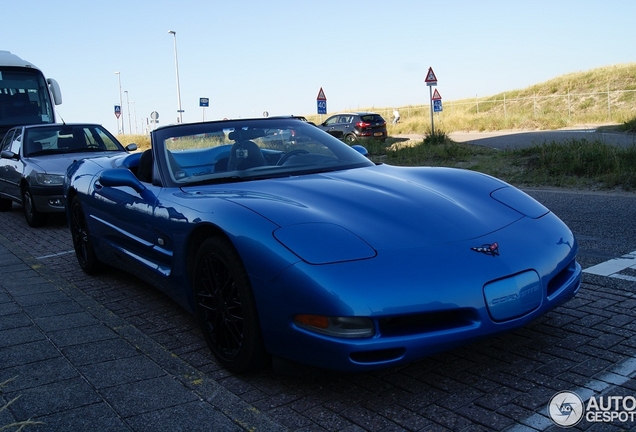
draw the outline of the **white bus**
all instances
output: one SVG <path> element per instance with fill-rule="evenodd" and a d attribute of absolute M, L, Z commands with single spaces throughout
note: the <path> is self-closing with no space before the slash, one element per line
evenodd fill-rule
<path fill-rule="evenodd" d="M 56 123 L 54 106 L 63 103 L 59 86 L 54 79 L 46 78 L 42 72 L 34 65 L 7 51 L 0 50 L 0 141 L 9 128 L 17 125 L 28 124 Z"/>

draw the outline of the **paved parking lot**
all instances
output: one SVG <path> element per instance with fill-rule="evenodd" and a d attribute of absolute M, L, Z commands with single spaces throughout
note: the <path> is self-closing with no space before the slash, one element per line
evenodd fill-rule
<path fill-rule="evenodd" d="M 70 237 L 63 218 L 57 218 L 40 230 L 29 229 L 17 205 L 10 213 L 1 213 L 0 249 L 5 248 L 0 288 L 0 327 L 0 382 L 15 376 L 19 377 L 2 388 L 0 403 L 21 395 L 8 411 L 0 412 L 0 425 L 27 418 L 48 421 L 47 425 L 29 426 L 26 430 L 78 430 L 67 426 L 83 424 L 81 417 L 116 419 L 116 426 L 90 427 L 94 430 L 210 430 L 401 431 L 557 430 L 547 415 L 547 405 L 553 394 L 567 389 L 585 395 L 636 396 L 636 298 L 636 271 L 627 267 L 620 272 L 625 278 L 585 274 L 583 287 L 577 298 L 516 332 L 476 342 L 404 367 L 363 374 L 341 374 L 308 369 L 299 370 L 291 376 L 276 375 L 270 368 L 256 374 L 235 376 L 216 365 L 193 318 L 158 291 L 131 276 L 114 270 L 94 278 L 82 274 L 72 253 Z M 77 322 L 71 330 L 53 332 L 53 343 L 69 362 L 91 350 L 99 350 L 103 356 L 76 368 L 82 375 L 76 380 L 65 375 L 30 349 L 18 361 L 10 354 L 26 350 L 29 341 L 2 343 L 2 335 L 20 325 L 8 321 L 9 312 L 22 285 L 30 283 L 19 278 L 34 273 L 70 296 L 78 312 L 89 311 L 99 324 L 118 334 L 127 333 L 132 350 L 109 355 L 108 349 L 118 350 L 109 336 L 91 333 L 96 323 Z M 128 374 L 126 392 L 116 385 L 117 376 L 95 388 L 96 375 L 115 372 L 119 360 L 139 357 L 139 369 L 116 374 Z M 38 323 L 41 329 L 54 328 L 56 309 L 69 303 L 47 291 L 39 301 L 48 312 Z M 581 244 L 595 242 L 594 252 L 580 257 L 584 269 L 616 256 L 610 246 L 604 253 L 598 239 L 582 237 Z M 636 430 L 635 422 L 593 423 L 582 421 L 575 428 L 590 430 Z M 95 389 L 96 400 L 75 398 L 63 389 L 82 383 Z M 61 395 L 47 393 L 55 380 Z M 131 409 L 130 405 L 144 398 L 147 404 Z M 186 389 L 186 393 L 173 391 L 174 382 Z M 61 397 L 71 399 L 68 403 L 46 401 Z M 151 372 L 159 365 L 163 373 Z M 25 270 L 13 273 L 14 266 Z"/>

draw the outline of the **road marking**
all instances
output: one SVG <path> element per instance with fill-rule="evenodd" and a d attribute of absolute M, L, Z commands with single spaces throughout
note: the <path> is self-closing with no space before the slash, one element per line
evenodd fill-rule
<path fill-rule="evenodd" d="M 583 270 L 584 273 L 592 274 L 636 282 L 636 277 L 620 274 L 621 271 L 629 268 L 636 269 L 636 250 L 620 257 L 612 259 Z"/>
<path fill-rule="evenodd" d="M 76 252 L 73 250 L 67 250 L 69 251 L 65 251 L 53 254 L 37 257 L 35 258 L 38 260 L 49 258 L 56 257 L 72 253 Z"/>
<path fill-rule="evenodd" d="M 596 394 L 602 395 L 632 379 L 636 376 L 636 357 L 630 357 L 621 362 L 614 365 L 609 371 L 596 374 L 584 385 L 571 391 L 577 394 L 584 402 Z M 615 258 L 583 270 L 584 273 L 592 274 L 631 281 L 636 281 L 636 277 L 618 274 L 628 268 L 636 269 L 636 250 L 619 258 Z M 518 421 L 517 424 L 507 429 L 506 432 L 526 432 L 543 431 L 554 426 L 554 424 L 545 413 L 548 413 L 544 407 L 540 411 Z"/>

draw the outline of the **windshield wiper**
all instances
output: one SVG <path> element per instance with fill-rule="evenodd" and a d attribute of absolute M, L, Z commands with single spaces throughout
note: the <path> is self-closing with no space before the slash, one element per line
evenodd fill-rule
<path fill-rule="evenodd" d="M 43 150 L 36 151 L 28 154 L 27 157 L 31 157 L 38 156 L 56 154 L 62 154 L 67 152 L 62 150 L 56 149 L 45 149 Z"/>

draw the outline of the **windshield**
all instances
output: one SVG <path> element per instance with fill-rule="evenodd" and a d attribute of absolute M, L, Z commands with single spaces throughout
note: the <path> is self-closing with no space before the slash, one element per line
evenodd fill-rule
<path fill-rule="evenodd" d="M 26 129 L 26 136 L 24 141 L 26 144 L 24 151 L 25 156 L 38 156 L 52 154 L 85 152 L 118 151 L 124 150 L 120 143 L 105 129 L 101 126 L 97 125 L 75 125 L 58 124 L 50 126 L 36 127 Z"/>
<path fill-rule="evenodd" d="M 0 126 L 9 126 L 29 124 L 54 123 L 53 109 L 46 81 L 40 71 L 34 69 L 14 67 L 1 67 L 0 72 Z"/>
<path fill-rule="evenodd" d="M 293 118 L 260 119 L 211 122 L 166 127 L 153 132 L 153 145 L 163 152 L 170 181 L 183 185 L 199 183 L 247 180 L 348 169 L 374 165 L 367 158 L 357 151 L 308 122 Z"/>

